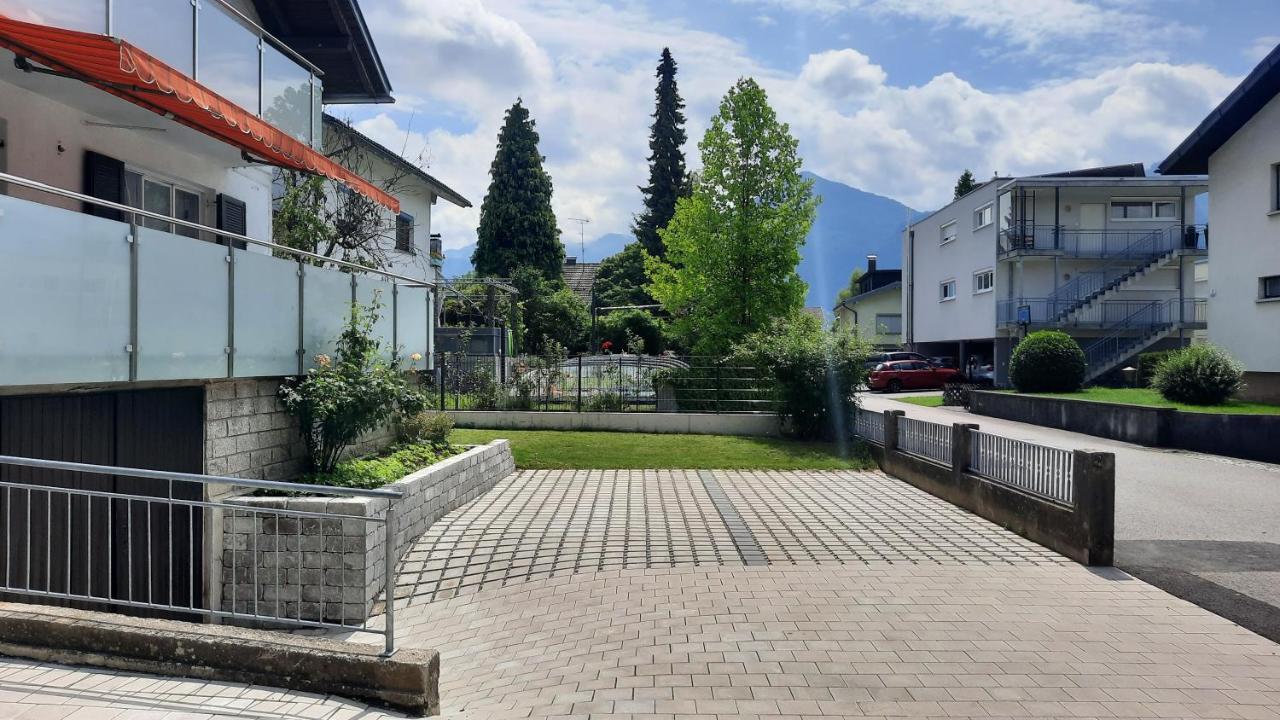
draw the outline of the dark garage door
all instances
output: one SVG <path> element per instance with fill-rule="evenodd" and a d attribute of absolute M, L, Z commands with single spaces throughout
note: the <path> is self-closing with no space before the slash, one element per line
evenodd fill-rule
<path fill-rule="evenodd" d="M 58 595 L 82 595 L 150 605 L 200 606 L 203 598 L 202 547 L 203 522 L 199 510 L 136 499 L 87 496 L 0 486 L 0 531 L 5 586 L 50 593 L 47 602 L 105 609 L 108 605 L 66 601 Z M 197 473 L 202 471 L 202 387 L 0 398 L 0 454 L 107 465 Z M 203 499 L 200 485 L 119 476 L 76 473 L 0 465 L 0 480 L 50 488 L 66 488 L 158 498 Z M 136 608 L 139 614 L 166 614 Z"/>

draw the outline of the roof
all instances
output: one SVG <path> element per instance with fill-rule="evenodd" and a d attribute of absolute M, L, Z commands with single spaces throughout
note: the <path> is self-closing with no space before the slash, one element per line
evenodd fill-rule
<path fill-rule="evenodd" d="M 323 71 L 323 102 L 331 104 L 356 103 L 394 103 L 391 85 L 373 41 L 357 0 L 252 0 L 262 25 L 266 30 Z"/>
<path fill-rule="evenodd" d="M 1035 176 L 1014 178 L 1000 187 L 1001 191 L 1013 186 L 1026 187 L 1053 187 L 1058 186 L 1083 187 L 1130 188 L 1157 187 L 1191 187 L 1206 186 L 1209 178 L 1205 175 L 1156 175 L 1137 177 L 1126 177 L 1060 176 Z"/>
<path fill-rule="evenodd" d="M 1127 164 L 1104 166 L 1039 175 L 1033 177 L 1048 177 L 1071 178 L 1083 177 L 1096 178 L 1138 178 L 1146 176 L 1144 163 L 1127 163 Z"/>
<path fill-rule="evenodd" d="M 1172 174 L 1207 173 L 1209 158 L 1280 92 L 1280 45 L 1277 45 L 1254 69 L 1200 124 L 1158 167 L 1159 172 Z"/>
<path fill-rule="evenodd" d="M 355 129 L 352 125 L 325 112 L 323 116 L 324 125 L 349 134 L 360 144 L 388 162 L 416 177 L 429 186 L 434 193 L 460 207 L 471 207 L 473 203 L 418 166 L 410 162 L 398 154 Z"/>
<path fill-rule="evenodd" d="M 590 304 L 592 297 L 592 292 L 597 273 L 600 267 L 600 263 L 565 262 L 562 266 L 563 279 L 567 286 L 585 302 Z"/>
<path fill-rule="evenodd" d="M 899 289 L 903 286 L 901 281 L 897 281 L 892 283 L 878 287 L 874 289 L 861 294 L 849 297 L 837 304 L 833 311 L 841 307 L 852 309 L 851 304 L 855 304 L 876 295 L 882 294 L 895 289 Z"/>

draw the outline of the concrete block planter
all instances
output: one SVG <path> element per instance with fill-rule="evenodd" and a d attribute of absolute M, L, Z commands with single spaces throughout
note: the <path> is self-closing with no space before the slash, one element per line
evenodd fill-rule
<path fill-rule="evenodd" d="M 394 504 L 395 530 L 389 541 L 380 519 L 386 516 L 387 499 L 359 498 L 244 496 L 230 500 L 247 511 L 223 510 L 218 554 L 210 562 L 220 572 L 221 608 L 263 616 L 358 624 L 368 619 L 384 586 L 385 553 L 392 552 L 398 561 L 413 543 L 443 515 L 481 496 L 516 468 L 507 440 L 496 440 L 486 445 L 476 446 L 384 487 L 404 493 Z M 275 515 L 271 510 L 342 515 L 343 519 Z"/>

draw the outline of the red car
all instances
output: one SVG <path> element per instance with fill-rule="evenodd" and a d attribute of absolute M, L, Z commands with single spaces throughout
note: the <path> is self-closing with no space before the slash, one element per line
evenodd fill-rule
<path fill-rule="evenodd" d="M 904 390 L 927 389 L 941 389 L 946 383 L 960 380 L 962 373 L 956 369 L 935 366 L 923 361 L 892 361 L 877 365 L 869 374 L 868 385 L 872 390 L 882 390 L 895 393 Z"/>

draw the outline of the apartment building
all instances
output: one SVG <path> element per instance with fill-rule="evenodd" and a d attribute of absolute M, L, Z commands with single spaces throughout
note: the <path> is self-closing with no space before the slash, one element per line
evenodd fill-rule
<path fill-rule="evenodd" d="M 1244 364 L 1246 388 L 1240 396 L 1250 400 L 1280 402 L 1280 98 L 1280 47 L 1275 48 L 1158 167 L 1165 173 L 1209 173 L 1209 208 L 1214 223 L 1213 260 L 1204 270 L 1208 301 L 1208 340 L 1226 349 Z"/>
<path fill-rule="evenodd" d="M 854 331 L 858 336 L 878 349 L 896 349 L 902 346 L 902 269 L 878 269 L 876 255 L 867 255 L 867 268 L 855 284 L 856 293 L 837 304 L 833 311 L 839 324 Z"/>
<path fill-rule="evenodd" d="M 1181 345 L 1206 323 L 1205 301 L 1194 296 L 1194 263 L 1207 255 L 1207 227 L 1195 214 L 1195 199 L 1207 190 L 1206 176 L 1148 176 L 1140 163 L 1086 169 L 1040 176 L 994 178 L 904 230 L 904 344 L 918 352 L 994 364 L 996 384 L 1006 384 L 1011 347 L 1029 331 L 1050 328 L 1066 331 L 1082 346 L 1089 361 L 1088 380 L 1094 381 L 1130 362 L 1137 353 Z"/>

